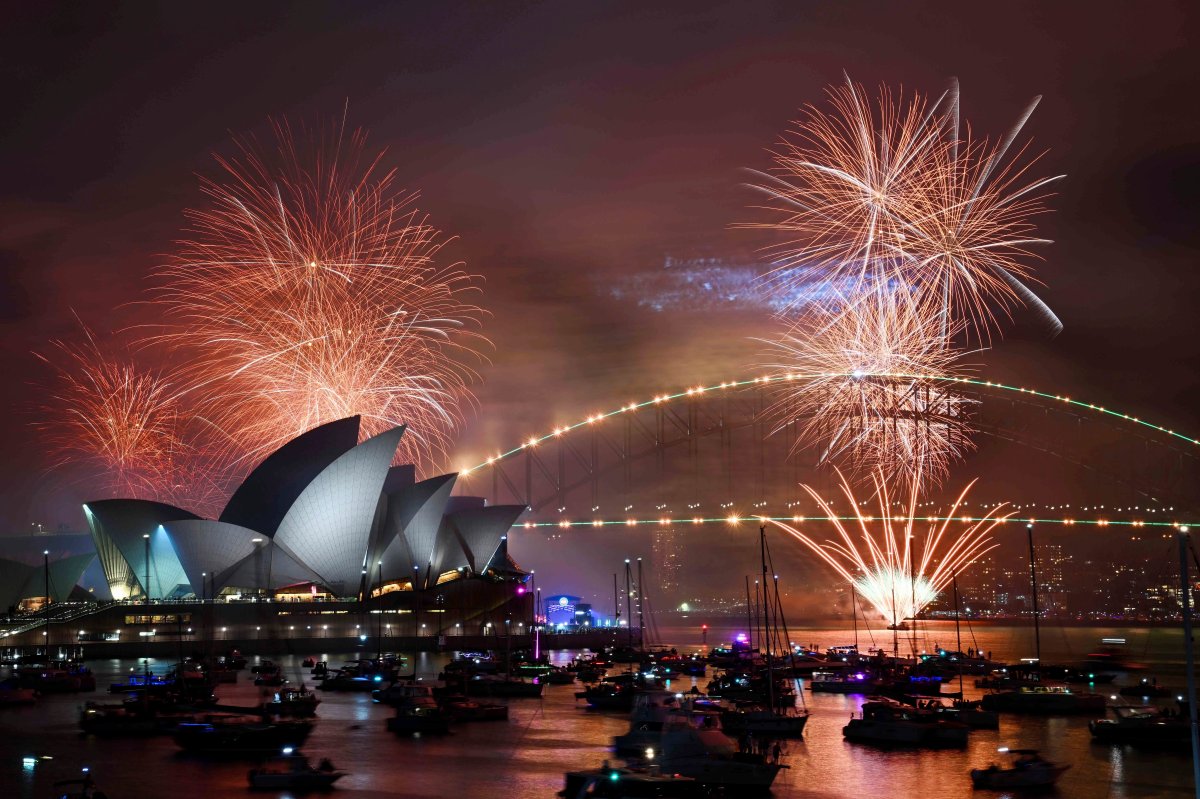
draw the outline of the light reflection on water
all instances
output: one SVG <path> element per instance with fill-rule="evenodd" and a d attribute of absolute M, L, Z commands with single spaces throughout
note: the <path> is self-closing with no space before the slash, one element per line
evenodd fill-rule
<path fill-rule="evenodd" d="M 390 709 L 372 704 L 368 694 L 321 693 L 320 720 L 304 751 L 315 757 L 327 756 L 348 773 L 335 795 L 358 797 L 549 797 L 562 787 L 563 771 L 596 765 L 612 756 L 608 749 L 613 736 L 627 730 L 627 721 L 619 715 L 586 711 L 574 697 L 576 686 L 547 686 L 543 700 L 510 700 L 510 721 L 457 726 L 452 736 L 399 738 L 383 730 Z M 975 731 L 966 750 L 930 751 L 883 750 L 845 743 L 840 730 L 862 701 L 855 696 L 804 693 L 812 716 L 803 741 L 789 742 L 774 795 L 784 797 L 910 797 L 914 799 L 947 799 L 971 794 L 967 770 L 991 763 L 998 745 L 1041 749 L 1048 758 L 1074 764 L 1060 784 L 1059 796 L 1125 798 L 1190 796 L 1190 763 L 1186 754 L 1154 753 L 1091 744 L 1086 718 L 1019 719 L 1003 716 L 1000 731 Z M 92 696 L 50 696 L 34 707 L 0 710 L 0 786 L 14 786 L 21 799 L 46 799 L 55 780 L 77 778 L 81 766 L 90 766 L 99 786 L 112 798 L 246 796 L 246 762 L 209 761 L 179 754 L 170 738 L 107 740 L 80 737 L 75 724 L 79 706 L 87 699 L 112 700 L 103 690 Z M 1140 642 L 1133 654 L 1150 665 L 1164 665 L 1155 672 L 1169 684 L 1178 683 L 1175 631 L 1155 631 L 1129 637 Z M 979 648 L 994 650 L 996 657 L 1019 658 L 1025 635 L 1019 629 L 975 629 Z M 1045 650 L 1047 659 L 1060 656 L 1052 648 L 1065 645 L 1078 659 L 1107 631 L 1069 629 Z M 232 704 L 251 704 L 260 694 L 244 671 L 238 684 L 219 686 L 221 697 Z M 101 687 L 142 666 L 139 661 L 103 661 L 94 664 Z M 794 638 L 826 645 L 846 643 L 850 630 L 808 630 L 794 633 Z M 697 631 L 663 630 L 663 637 L 686 647 L 699 643 Z M 445 658 L 427 654 L 418 660 L 418 671 L 432 678 Z M 275 658 L 292 678 L 301 673 L 298 655 Z M 944 645 L 953 640 L 953 627 L 933 630 Z M 52 755 L 54 759 L 25 767 L 22 757 Z M 317 656 L 337 666 L 342 655 Z M 570 653 L 554 652 L 555 660 L 565 661 Z M 710 643 L 716 643 L 719 633 L 710 630 Z M 978 694 L 967 680 L 968 696 Z M 150 662 L 161 670 L 167 661 Z"/>

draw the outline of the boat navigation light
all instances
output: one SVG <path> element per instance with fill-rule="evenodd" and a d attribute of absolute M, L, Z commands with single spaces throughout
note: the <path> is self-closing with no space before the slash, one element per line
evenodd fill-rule
<path fill-rule="evenodd" d="M 290 755 L 294 753 L 294 748 L 290 746 L 285 746 L 282 750 L 283 755 Z"/>
<path fill-rule="evenodd" d="M 645 751 L 645 755 L 647 760 L 653 759 L 654 755 L 654 748 L 647 748 Z"/>
<path fill-rule="evenodd" d="M 1117 699 L 1117 695 L 1110 695 L 1110 699 L 1113 701 L 1116 701 Z"/>

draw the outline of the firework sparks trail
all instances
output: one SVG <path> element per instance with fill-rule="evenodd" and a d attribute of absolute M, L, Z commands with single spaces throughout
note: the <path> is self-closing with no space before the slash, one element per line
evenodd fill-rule
<path fill-rule="evenodd" d="M 297 137 L 286 124 L 276 124 L 274 151 L 265 153 L 252 141 L 239 141 L 240 157 L 219 160 L 224 178 L 202 181 L 209 207 L 190 212 L 191 230 L 176 259 L 159 271 L 163 284 L 156 297 L 169 322 L 151 339 L 185 357 L 189 398 L 216 432 L 217 446 L 250 463 L 313 426 L 354 414 L 363 416 L 362 433 L 368 436 L 402 423 L 409 426 L 397 457 L 416 463 L 423 470 L 440 465 L 471 396 L 468 386 L 477 376 L 465 362 L 479 357 L 474 345 L 486 342 L 478 331 L 484 312 L 467 300 L 478 289 L 475 278 L 456 265 L 437 264 L 446 238 L 412 207 L 416 195 L 393 191 L 394 172 L 379 174 L 379 159 L 364 161 L 365 136 L 355 132 L 346 142 L 343 128 Z"/>
<path fill-rule="evenodd" d="M 82 324 L 82 343 L 74 344 L 61 340 L 52 341 L 53 356 L 36 355 L 55 370 L 56 378 L 35 427 L 40 431 L 42 444 L 52 457 L 52 468 L 73 472 L 99 494 L 183 503 L 192 507 L 209 508 L 220 490 L 210 479 L 208 468 L 197 468 L 203 459 L 185 444 L 183 433 L 184 418 L 175 383 L 162 373 L 139 367 L 132 360 L 110 356 L 99 346 L 93 333 Z"/>
<path fill-rule="evenodd" d="M 1012 516 L 1012 512 L 998 515 L 1005 505 L 996 505 L 980 518 L 955 517 L 974 481 L 963 489 L 942 521 L 930 521 L 926 532 L 919 540 L 915 528 L 924 518 L 917 515 L 919 487 L 913 485 L 900 515 L 895 515 L 887 483 L 881 476 L 875 476 L 875 492 L 879 509 L 879 516 L 865 515 L 845 478 L 841 484 L 842 493 L 854 509 L 855 522 L 844 524 L 827 501 L 808 485 L 802 486 L 833 526 L 835 534 L 831 539 L 817 540 L 791 524 L 778 521 L 771 522 L 805 545 L 841 576 L 885 619 L 893 623 L 914 617 L 942 591 L 954 577 L 996 546 L 989 537 L 992 529 Z"/>
<path fill-rule="evenodd" d="M 829 90 L 830 112 L 811 106 L 781 142 L 773 174 L 757 173 L 760 182 L 753 186 L 770 198 L 774 221 L 748 225 L 781 231 L 788 239 L 776 247 L 776 266 L 766 277 L 789 294 L 797 290 L 793 283 L 819 276 L 845 288 L 850 301 L 894 281 L 925 297 L 938 297 L 944 317 L 967 319 L 969 331 L 987 339 L 996 322 L 993 304 L 1006 313 L 1019 302 L 1034 307 L 1055 333 L 1062 328 L 1058 319 L 1027 285 L 1034 278 L 1029 263 L 1036 246 L 1050 242 L 1037 236 L 1032 219 L 1044 211 L 1048 185 L 1061 177 L 1033 178 L 1028 175 L 1037 158 L 1025 159 L 1026 145 L 1009 152 L 1038 101 L 1034 100 L 1007 134 L 997 142 L 973 139 L 960 125 L 957 83 L 932 102 L 916 94 L 908 100 L 883 88 L 874 108 L 862 87 L 847 80 L 846 85 Z"/>
<path fill-rule="evenodd" d="M 766 411 L 777 431 L 793 422 L 802 424 L 796 446 L 819 441 L 819 462 L 839 463 L 852 475 L 880 474 L 886 482 L 912 486 L 941 482 L 947 476 L 950 463 L 974 447 L 969 436 L 969 400 L 945 386 L 945 377 L 958 375 L 959 352 L 946 347 L 935 320 L 898 291 L 872 293 L 851 311 L 815 313 L 777 340 L 766 340 L 772 359 L 765 365 L 777 380 L 776 397 Z M 804 380 L 786 379 L 803 374 Z"/>

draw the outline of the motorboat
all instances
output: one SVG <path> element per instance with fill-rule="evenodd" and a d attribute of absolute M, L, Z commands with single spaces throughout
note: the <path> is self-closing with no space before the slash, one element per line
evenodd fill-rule
<path fill-rule="evenodd" d="M 566 772 L 564 789 L 555 794 L 562 799 L 688 799 L 702 795 L 702 785 L 692 778 L 675 774 L 664 774 L 654 768 L 647 770 L 609 767 L 607 761 L 600 769 Z"/>
<path fill-rule="evenodd" d="M 180 724 L 194 722 L 195 714 L 173 709 L 142 699 L 116 704 L 105 704 L 86 702 L 80 712 L 79 726 L 82 732 L 102 737 L 135 736 L 146 736 L 170 732 Z"/>
<path fill-rule="evenodd" d="M 1169 697 L 1175 694 L 1176 692 L 1168 688 L 1158 685 L 1157 680 L 1151 680 L 1143 677 L 1136 685 L 1121 687 L 1118 692 L 1121 696 L 1151 698 L 1162 698 Z"/>
<path fill-rule="evenodd" d="M 260 670 L 252 683 L 256 686 L 265 687 L 281 687 L 289 682 L 284 676 L 280 669 L 276 668 L 272 670 Z"/>
<path fill-rule="evenodd" d="M 842 732 L 847 740 L 864 743 L 938 747 L 943 746 L 966 746 L 969 729 L 966 724 L 945 720 L 935 713 L 923 710 L 888 699 L 876 698 L 864 703 L 859 717 L 852 717 Z"/>
<path fill-rule="evenodd" d="M 388 687 L 385 695 L 377 700 L 396 707 L 396 715 L 386 721 L 386 726 L 389 731 L 401 734 L 421 733 L 426 734 L 449 734 L 449 717 L 439 706 L 433 695 L 432 686 L 415 681 L 399 681 Z"/>
<path fill-rule="evenodd" d="M 273 700 L 262 705 L 265 712 L 275 715 L 296 718 L 310 718 L 316 716 L 316 709 L 321 701 L 315 693 L 307 690 L 302 686 L 297 689 L 286 689 L 275 692 Z"/>
<path fill-rule="evenodd" d="M 622 711 L 631 711 L 638 691 L 632 686 L 611 681 L 607 679 L 589 686 L 575 694 L 576 698 L 585 700 L 590 708 L 597 710 Z"/>
<path fill-rule="evenodd" d="M 630 715 L 631 729 L 637 729 L 653 731 L 661 730 L 671 713 L 679 712 L 683 695 L 670 691 L 657 689 L 636 693 Z"/>
<path fill-rule="evenodd" d="M 323 690 L 358 692 L 370 692 L 386 684 L 397 680 L 395 661 L 377 662 L 373 660 L 360 659 L 362 660 L 345 662 L 342 667 L 335 669 L 326 668 L 324 675 L 319 687 Z M 316 665 L 321 666 L 322 662 Z"/>
<path fill-rule="evenodd" d="M 149 693 L 166 690 L 173 687 L 175 683 L 173 676 L 159 675 L 146 670 L 143 674 L 131 673 L 125 681 L 110 684 L 108 692 L 113 694 L 137 692 L 142 693 Z"/>
<path fill-rule="evenodd" d="M 37 693 L 35 689 L 22 687 L 16 678 L 11 678 L 0 682 L 0 708 L 33 703 L 37 701 Z"/>
<path fill-rule="evenodd" d="M 576 678 L 576 674 L 565 669 L 557 668 L 552 668 L 550 671 L 542 673 L 537 680 L 542 683 L 554 685 L 571 684 L 575 682 Z"/>
<path fill-rule="evenodd" d="M 329 670 L 326 676 L 321 682 L 319 686 L 322 690 L 333 691 L 360 692 L 369 692 L 377 689 L 385 682 L 382 674 L 358 674 L 348 670 Z"/>
<path fill-rule="evenodd" d="M 901 701 L 918 709 L 938 714 L 943 719 L 962 723 L 973 729 L 999 729 L 999 712 L 983 710 L 979 701 L 954 700 L 950 701 L 935 697 L 905 696 Z"/>
<path fill-rule="evenodd" d="M 843 672 L 814 672 L 808 683 L 809 689 L 815 693 L 859 694 L 866 695 L 872 694 L 878 684 L 874 677 L 868 672 L 863 671 Z"/>
<path fill-rule="evenodd" d="M 328 789 L 346 773 L 336 769 L 328 759 L 322 759 L 317 767 L 312 766 L 307 757 L 287 747 L 280 756 L 271 758 L 255 768 L 249 770 L 248 775 L 249 786 L 254 789 L 307 791 Z"/>
<path fill-rule="evenodd" d="M 449 725 L 449 719 L 443 711 L 435 705 L 431 707 L 423 704 L 409 704 L 397 706 L 395 717 L 387 719 L 386 726 L 388 731 L 400 734 L 446 734 L 450 732 Z"/>
<path fill-rule="evenodd" d="M 1004 712 L 1051 715 L 1098 714 L 1103 713 L 1106 706 L 1105 696 L 1093 693 L 1077 692 L 1066 686 L 1041 683 L 1035 683 L 1008 690 L 983 695 L 982 706 L 984 710 Z"/>
<path fill-rule="evenodd" d="M 692 729 L 721 729 L 721 706 L 689 696 L 662 691 L 649 691 L 637 695 L 631 713 L 629 730 L 625 733 L 614 737 L 614 749 L 618 755 L 641 755 L 647 750 L 660 751 L 664 748 L 666 739 L 671 736 L 688 738 Z"/>
<path fill-rule="evenodd" d="M 308 720 L 270 721 L 247 715 L 221 715 L 213 714 L 195 722 L 181 723 L 175 729 L 173 735 L 176 744 L 186 751 L 214 754 L 249 754 L 278 751 L 287 746 L 297 747 L 304 743 L 312 730 L 314 724 Z"/>
<path fill-rule="evenodd" d="M 439 705 L 450 721 L 461 722 L 484 721 L 506 721 L 509 717 L 509 710 L 507 705 L 492 702 L 480 701 L 459 695 L 442 696 Z"/>
<path fill-rule="evenodd" d="M 763 707 L 726 709 L 721 715 L 721 724 L 727 734 L 737 737 L 748 735 L 771 738 L 801 738 L 809 716 L 807 711 L 770 709 Z"/>
<path fill-rule="evenodd" d="M 32 688 L 41 694 L 60 693 L 91 692 L 96 689 L 96 678 L 89 668 L 80 663 L 72 661 L 52 661 L 23 665 L 14 673 L 22 688 Z"/>
<path fill-rule="evenodd" d="M 1187 714 L 1177 709 L 1163 709 L 1153 706 L 1122 706 L 1112 708 L 1114 718 L 1095 719 L 1089 722 L 1089 729 L 1094 740 L 1099 743 L 1124 744 L 1146 747 L 1184 747 L 1190 744 L 1190 724 Z"/>
<path fill-rule="evenodd" d="M 494 675 L 476 675 L 461 684 L 465 693 L 469 696 L 485 696 L 515 698 L 541 698 L 545 686 L 540 682 L 532 682 L 519 679 L 508 679 Z"/>
<path fill-rule="evenodd" d="M 83 776 L 78 779 L 57 781 L 53 783 L 55 799 L 107 799 L 107 794 L 97 788 L 91 776 L 89 768 L 82 768 Z"/>
<path fill-rule="evenodd" d="M 650 764 L 659 766 L 662 771 L 693 778 L 707 788 L 719 788 L 727 791 L 728 795 L 739 796 L 768 792 L 779 771 L 788 767 L 771 761 L 765 755 L 737 751 L 730 738 L 718 729 L 701 726 L 680 730 L 678 734 L 663 734 L 661 750 L 654 750 L 647 759 Z"/>
<path fill-rule="evenodd" d="M 1003 790 L 1030 788 L 1042 788 L 1052 786 L 1072 766 L 1053 763 L 1040 757 L 1038 750 L 1028 749 L 1010 749 L 1003 747 L 997 751 L 1015 756 L 1012 766 L 1005 768 L 994 763 L 985 769 L 971 769 L 970 775 L 974 789 Z"/>
<path fill-rule="evenodd" d="M 433 687 L 427 683 L 411 680 L 401 680 L 372 692 L 372 700 L 377 703 L 395 706 L 406 704 L 421 703 L 432 705 L 436 705 Z"/>

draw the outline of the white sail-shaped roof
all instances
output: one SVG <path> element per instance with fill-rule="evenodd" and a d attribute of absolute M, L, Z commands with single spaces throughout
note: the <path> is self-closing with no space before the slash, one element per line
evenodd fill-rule
<path fill-rule="evenodd" d="M 159 528 L 168 521 L 199 518 L 187 511 L 164 503 L 133 499 L 95 500 L 84 505 L 85 516 L 114 599 L 124 599 L 135 593 L 148 591 L 151 597 L 159 598 L 172 595 L 187 587 L 187 578 L 169 539 Z M 146 586 L 145 535 L 151 536 L 150 586 Z"/>
<path fill-rule="evenodd" d="M 163 526 L 173 542 L 177 555 L 197 596 L 203 591 L 218 592 L 226 585 L 221 579 L 221 573 L 251 554 L 267 540 L 264 535 L 248 528 L 225 522 L 198 519 L 167 522 Z M 204 573 L 210 581 L 208 589 L 203 588 Z M 254 539 L 259 539 L 259 544 L 254 543 Z"/>
<path fill-rule="evenodd" d="M 448 518 L 454 525 L 465 546 L 467 560 L 473 572 L 480 572 L 487 568 L 503 537 L 507 535 L 512 526 L 526 509 L 524 505 L 498 505 L 484 508 L 465 510 L 452 514 Z"/>
<path fill-rule="evenodd" d="M 371 529 L 388 469 L 405 428 L 398 427 L 373 437 L 340 456 L 311 481 L 289 509 L 279 526 L 275 538 L 302 563 L 311 567 L 331 589 L 344 595 L 356 592 L 360 582 L 364 560 L 370 540 Z"/>
<path fill-rule="evenodd" d="M 428 580 L 433 563 L 435 546 L 444 510 L 457 478 L 457 474 L 448 474 L 422 481 L 390 496 L 385 540 L 391 540 L 382 557 L 386 571 L 403 563 L 405 575 L 412 566 L 419 567 L 422 583 Z"/>

